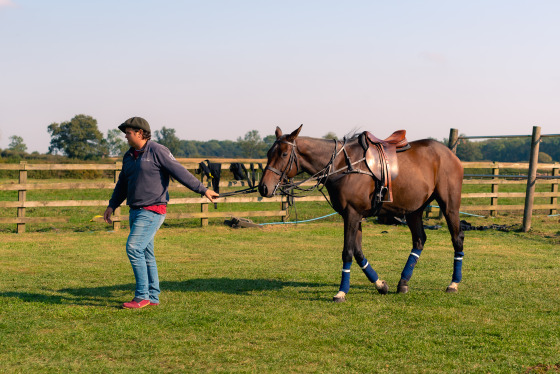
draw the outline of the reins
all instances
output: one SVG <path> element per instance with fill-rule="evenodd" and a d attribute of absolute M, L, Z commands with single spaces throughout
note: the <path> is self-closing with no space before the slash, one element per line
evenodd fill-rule
<path fill-rule="evenodd" d="M 246 194 L 252 193 L 257 191 L 258 189 L 258 187 L 254 187 L 256 186 L 240 190 L 223 193 L 221 193 L 220 192 L 219 197 L 225 197 L 237 195 Z"/>

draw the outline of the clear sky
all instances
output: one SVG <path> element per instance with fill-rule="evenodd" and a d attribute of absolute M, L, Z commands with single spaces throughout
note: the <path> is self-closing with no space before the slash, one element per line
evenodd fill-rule
<path fill-rule="evenodd" d="M 22 136 L 30 151 L 46 152 L 50 142 L 47 125 L 67 121 L 78 113 L 93 116 L 104 134 L 133 115 L 147 118 L 154 132 L 162 127 L 174 128 L 180 140 L 235 140 L 256 129 L 262 137 L 273 134 L 277 125 L 287 132 L 304 123 L 301 135 L 317 137 L 333 132 L 340 137 L 352 131 L 368 130 L 382 138 L 396 130 L 406 128 L 409 140 L 431 137 L 441 139 L 448 136 L 451 126 L 468 135 L 530 134 L 534 125 L 541 125 L 543 134 L 560 134 L 560 0 L 379 1 L 375 0 L 218 0 L 110 0 L 83 1 L 71 0 L 0 0 L 0 148 L 8 148 L 10 135 Z"/>

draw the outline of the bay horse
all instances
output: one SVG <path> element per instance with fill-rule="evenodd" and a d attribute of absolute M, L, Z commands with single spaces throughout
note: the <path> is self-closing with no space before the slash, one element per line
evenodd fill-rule
<path fill-rule="evenodd" d="M 392 181 L 392 195 L 389 201 L 376 204 L 375 195 L 379 193 L 379 182 L 364 159 L 364 148 L 356 137 L 341 141 L 298 136 L 303 125 L 289 134 L 284 134 L 278 126 L 275 132 L 276 140 L 267 153 L 267 164 L 258 186 L 259 193 L 264 197 L 271 197 L 280 189 L 289 185 L 289 180 L 304 171 L 326 186 L 332 207 L 344 218 L 344 245 L 342 253 L 343 266 L 339 291 L 332 299 L 337 302 L 345 302 L 350 286 L 350 269 L 354 257 L 368 279 L 373 283 L 380 294 L 388 294 L 388 285 L 377 274 L 365 257 L 362 250 L 362 219 L 378 214 L 404 215 L 412 236 L 412 248 L 397 287 L 397 293 L 408 293 L 408 285 L 427 238 L 424 230 L 422 218 L 424 209 L 434 200 L 438 203 L 448 225 L 454 250 L 452 280 L 445 292 L 457 292 L 462 276 L 463 244 L 464 235 L 461 229 L 459 217 L 463 171 L 460 160 L 442 143 L 428 139 L 411 142 L 408 150 L 397 153 L 398 173 Z"/>

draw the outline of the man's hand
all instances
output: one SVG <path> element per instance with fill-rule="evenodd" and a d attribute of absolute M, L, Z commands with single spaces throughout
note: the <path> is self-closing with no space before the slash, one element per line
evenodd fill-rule
<path fill-rule="evenodd" d="M 208 189 L 205 193 L 205 197 L 208 198 L 211 202 L 215 202 L 219 196 L 219 194 L 212 190 Z"/>
<path fill-rule="evenodd" d="M 111 218 L 110 218 L 113 212 L 113 209 L 111 207 L 107 207 L 106 211 L 104 213 L 104 221 L 107 223 L 111 224 L 112 222 Z"/>

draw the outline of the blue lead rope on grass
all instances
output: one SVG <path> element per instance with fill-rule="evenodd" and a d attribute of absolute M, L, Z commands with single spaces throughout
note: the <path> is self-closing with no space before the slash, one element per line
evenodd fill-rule
<path fill-rule="evenodd" d="M 379 279 L 378 275 L 375 271 L 371 266 L 365 257 L 364 256 L 363 260 L 358 263 L 364 273 L 370 282 L 374 283 Z"/>
<path fill-rule="evenodd" d="M 411 279 L 415 265 L 416 265 L 421 254 L 422 250 L 413 248 L 409 256 L 406 264 L 401 274 L 401 279 L 408 281 Z"/>
<path fill-rule="evenodd" d="M 453 273 L 452 282 L 458 283 L 461 282 L 462 278 L 462 262 L 464 254 L 464 252 L 455 252 L 454 255 L 454 269 Z"/>
<path fill-rule="evenodd" d="M 304 223 L 322 219 L 323 219 L 339 213 L 335 212 L 324 216 L 314 218 L 306 220 L 298 221 L 277 222 L 265 223 L 260 223 L 259 226 L 266 225 L 286 224 L 293 224 Z"/>
<path fill-rule="evenodd" d="M 350 283 L 350 270 L 352 263 L 353 262 L 344 262 L 343 265 L 342 273 L 341 282 L 339 290 L 345 293 L 349 293 Z"/>

